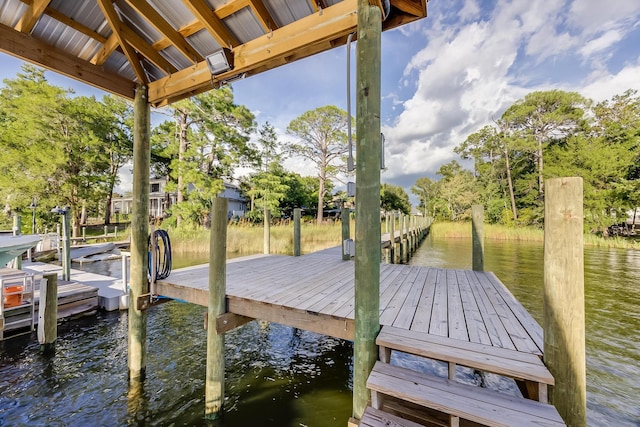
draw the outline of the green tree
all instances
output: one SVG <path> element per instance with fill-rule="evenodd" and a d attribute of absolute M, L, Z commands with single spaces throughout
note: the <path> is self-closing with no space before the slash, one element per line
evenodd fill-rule
<path fill-rule="evenodd" d="M 502 116 L 506 128 L 513 132 L 526 143 L 528 147 L 532 152 L 538 180 L 538 192 L 541 201 L 544 196 L 544 149 L 552 142 L 562 140 L 584 124 L 584 108 L 588 106 L 588 101 L 578 93 L 553 90 L 544 92 L 532 92 L 508 108 Z"/>
<path fill-rule="evenodd" d="M 423 214 L 425 217 L 429 215 L 435 217 L 436 213 L 435 211 L 436 199 L 438 195 L 438 182 L 425 177 L 417 178 L 415 185 L 411 189 L 412 193 L 418 197 L 419 203 L 419 207 L 423 209 Z"/>
<path fill-rule="evenodd" d="M 287 129 L 288 133 L 296 137 L 301 141 L 288 143 L 289 152 L 312 162 L 316 166 L 318 185 L 317 214 L 317 222 L 321 224 L 323 217 L 324 200 L 328 192 L 327 184 L 331 177 L 335 177 L 340 172 L 346 170 L 344 157 L 347 151 L 347 116 L 346 112 L 334 106 L 325 106 L 304 113 L 290 123 Z"/>
<path fill-rule="evenodd" d="M 411 212 L 411 206 L 408 195 L 402 187 L 389 184 L 383 183 L 380 190 L 381 194 L 381 207 L 388 212 L 398 210 L 408 216 Z"/>
<path fill-rule="evenodd" d="M 280 214 L 279 209 L 279 202 L 285 197 L 288 186 L 283 183 L 281 160 L 282 162 L 282 155 L 277 151 L 278 142 L 274 127 L 267 122 L 259 131 L 258 148 L 259 171 L 253 174 L 250 179 L 250 188 L 246 193 L 251 197 L 252 203 L 252 210 L 254 204 L 264 210 L 269 209 L 274 216 Z"/>
<path fill-rule="evenodd" d="M 169 174 L 172 179 L 168 186 L 169 191 L 175 189 L 177 193 L 177 202 L 171 208 L 172 214 L 176 215 L 176 224 L 181 227 L 183 218 L 194 224 L 208 225 L 211 200 L 223 190 L 223 178 L 230 179 L 236 166 L 250 162 L 255 159 L 255 152 L 249 144 L 249 137 L 255 126 L 253 115 L 246 107 L 234 104 L 233 93 L 229 87 L 222 87 L 196 96 L 173 105 L 174 127 L 164 124 L 154 133 L 154 147 L 164 147 L 162 155 L 171 159 L 169 166 Z"/>
<path fill-rule="evenodd" d="M 105 131 L 115 126 L 113 118 L 109 113 L 109 105 L 99 102 L 93 97 L 70 97 L 70 92 L 51 85 L 46 80 L 43 70 L 26 64 L 15 79 L 5 79 L 0 104 L 2 127 L 0 138 L 5 149 L 0 164 L 2 175 L 0 186 L 5 200 L 11 209 L 20 211 L 30 204 L 34 197 L 38 200 L 40 218 L 51 220 L 57 219 L 48 212 L 54 205 L 70 206 L 74 237 L 78 235 L 83 213 L 88 205 L 96 212 L 99 205 L 104 205 L 113 177 L 110 173 L 111 160 L 109 150 L 105 150 Z"/>

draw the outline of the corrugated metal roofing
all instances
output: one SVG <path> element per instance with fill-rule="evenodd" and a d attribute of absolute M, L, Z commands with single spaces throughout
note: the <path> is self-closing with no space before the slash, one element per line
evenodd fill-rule
<path fill-rule="evenodd" d="M 210 89 L 212 80 L 203 59 L 220 48 L 220 43 L 233 50 L 235 59 L 229 70 L 213 77 L 218 83 L 245 73 L 249 75 L 282 65 L 294 58 L 301 58 L 344 43 L 347 34 L 355 31 L 357 0 L 323 0 L 324 9 L 318 11 L 314 0 L 207 0 L 203 3 L 193 0 L 51 0 L 45 8 L 32 0 L 0 0 L 0 50 L 117 94 L 132 98 L 135 84 L 141 82 L 148 85 L 151 103 L 159 105 Z M 391 18 L 383 23 L 383 28 L 391 28 L 426 16 L 426 0 L 391 0 L 392 7 Z M 115 22 L 106 18 L 112 10 Z M 295 37 L 295 32 L 306 33 L 304 37 Z M 225 43 L 225 38 L 236 39 Z"/>

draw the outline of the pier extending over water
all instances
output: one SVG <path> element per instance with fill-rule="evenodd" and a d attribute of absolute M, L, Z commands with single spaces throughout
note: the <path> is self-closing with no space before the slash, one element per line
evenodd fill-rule
<path fill-rule="evenodd" d="M 492 424 L 497 418 L 490 414 L 497 408 L 514 418 L 503 425 L 513 425 L 515 419 L 545 425 L 564 425 L 555 408 L 547 403 L 547 386 L 555 384 L 553 378 L 542 362 L 543 336 L 541 327 L 493 273 L 391 264 L 380 264 L 380 322 L 382 330 L 378 338 L 381 354 L 368 383 L 372 393 L 372 404 L 361 421 L 361 425 L 413 425 L 418 422 L 422 425 L 454 425 L 460 419 Z M 215 319 L 216 334 L 222 334 L 256 318 L 348 340 L 354 340 L 355 329 L 354 262 L 341 260 L 339 247 L 297 257 L 270 255 L 258 255 L 228 260 L 226 267 L 225 312 Z M 209 305 L 209 264 L 177 269 L 168 278 L 157 282 L 157 293 L 203 306 Z M 506 397 L 500 393 L 454 382 L 456 365 L 468 366 L 483 372 L 495 373 L 515 379 L 525 398 Z M 450 370 L 449 379 L 433 377 L 422 373 L 410 372 L 389 364 L 391 351 L 400 351 L 447 362 Z M 437 398 L 442 392 L 438 387 L 449 391 L 444 403 Z M 410 388 L 417 381 L 423 383 L 417 391 Z M 396 419 L 399 413 L 405 418 Z"/>

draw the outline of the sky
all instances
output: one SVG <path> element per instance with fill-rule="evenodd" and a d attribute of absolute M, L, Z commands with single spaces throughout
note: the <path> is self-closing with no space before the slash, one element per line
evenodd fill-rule
<path fill-rule="evenodd" d="M 500 116 L 513 103 L 533 91 L 558 89 L 577 92 L 596 101 L 608 99 L 629 89 L 640 90 L 640 0 L 564 0 L 542 1 L 520 0 L 431 0 L 428 4 L 428 18 L 382 33 L 382 131 L 386 138 L 385 151 L 386 168 L 381 175 L 381 182 L 402 186 L 411 196 L 410 187 L 421 177 L 437 178 L 436 171 L 452 160 L 462 161 L 452 150 L 471 134 Z M 306 111 L 327 105 L 334 105 L 346 110 L 346 75 L 347 50 L 345 46 L 233 83 L 235 102 L 244 105 L 253 112 L 259 125 L 269 122 L 275 127 L 281 141 L 293 139 L 285 132 L 288 124 Z M 52 84 L 73 88 L 80 95 L 102 95 L 98 90 L 48 72 L 47 77 Z M 0 53 L 0 78 L 13 78 L 19 70 L 20 61 Z M 284 166 L 303 175 L 316 175 L 313 166 L 298 159 L 287 159 Z M 355 45 L 351 46 L 351 88 L 355 88 Z M 131 177 L 124 173 L 121 187 L 127 189 Z M 355 93 L 351 113 L 355 115 Z"/>

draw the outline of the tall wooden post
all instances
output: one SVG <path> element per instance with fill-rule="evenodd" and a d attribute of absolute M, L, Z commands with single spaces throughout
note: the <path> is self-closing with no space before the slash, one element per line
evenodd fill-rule
<path fill-rule="evenodd" d="M 294 222 L 294 256 L 300 256 L 301 254 L 301 208 L 295 208 L 293 212 Z"/>
<path fill-rule="evenodd" d="M 40 299 L 38 313 L 38 320 L 37 335 L 41 351 L 47 353 L 54 349 L 57 336 L 57 292 L 58 288 L 57 279 L 57 274 L 45 274 L 40 286 Z"/>
<path fill-rule="evenodd" d="M 263 223 L 264 221 L 263 252 L 265 254 L 270 254 L 270 226 L 271 220 L 270 211 L 267 207 L 264 210 L 264 214 Z"/>
<path fill-rule="evenodd" d="M 128 320 L 128 357 L 129 379 L 144 380 L 146 371 L 147 327 L 147 312 L 138 308 L 138 301 L 140 296 L 148 292 L 148 246 L 149 224 L 150 158 L 150 107 L 147 101 L 147 87 L 143 85 L 138 85 L 135 92 L 134 111 L 133 181 L 133 201 L 132 206 L 130 281 Z"/>
<path fill-rule="evenodd" d="M 216 198 L 213 203 L 212 212 L 210 243 L 209 272 L 209 294 L 207 316 L 207 350 L 205 396 L 205 419 L 212 420 L 219 418 L 222 414 L 225 390 L 224 385 L 225 371 L 224 352 L 224 334 L 216 331 L 216 319 L 226 311 L 226 264 L 227 218 L 228 200 L 224 198 Z"/>
<path fill-rule="evenodd" d="M 482 205 L 473 205 L 472 208 L 472 269 L 475 271 L 484 271 L 484 234 L 483 230 L 484 216 L 484 209 Z"/>
<path fill-rule="evenodd" d="M 585 336 L 584 269 L 583 240 L 583 181 L 581 177 L 548 179 L 545 183 L 544 283 L 544 361 L 555 378 L 555 386 L 550 388 L 549 399 L 556 407 L 568 426 L 586 426 L 586 381 Z"/>
<path fill-rule="evenodd" d="M 62 230 L 63 236 L 62 261 L 63 275 L 62 279 L 68 281 L 70 280 L 71 259 L 70 258 L 71 234 L 70 219 L 71 211 L 66 207 L 62 216 Z"/>
<path fill-rule="evenodd" d="M 357 87 L 357 98 L 356 151 L 357 155 L 356 170 L 356 215 L 355 302 L 354 378 L 353 383 L 353 416 L 360 420 L 370 397 L 365 384 L 377 358 L 377 350 L 375 339 L 380 329 L 379 320 L 380 254 L 380 176 L 381 154 L 380 120 L 381 104 L 381 42 L 382 14 L 379 8 L 370 4 L 369 0 L 358 0 Z"/>
<path fill-rule="evenodd" d="M 350 212 L 349 208 L 343 207 L 341 209 L 342 231 L 342 260 L 350 260 L 351 256 L 346 250 L 344 242 L 350 238 Z"/>
<path fill-rule="evenodd" d="M 397 252 L 395 248 L 395 218 L 396 214 L 395 211 L 391 211 L 390 228 L 389 234 L 390 240 L 390 249 L 389 260 L 390 258 L 389 264 L 396 264 L 396 254 Z"/>
<path fill-rule="evenodd" d="M 21 216 L 17 214 L 13 214 L 13 228 L 12 232 L 13 236 L 16 236 L 21 235 Z M 17 270 L 22 268 L 22 257 L 21 255 L 15 258 L 14 266 Z"/>

